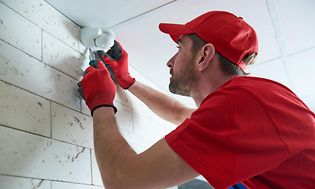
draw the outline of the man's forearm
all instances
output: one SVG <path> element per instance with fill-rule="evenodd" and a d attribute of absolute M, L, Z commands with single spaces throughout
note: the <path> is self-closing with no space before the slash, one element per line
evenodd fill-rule
<path fill-rule="evenodd" d="M 178 125 L 182 122 L 183 122 L 185 118 L 189 117 L 190 115 L 194 110 L 195 109 L 190 109 L 186 107 L 179 102 L 168 96 L 156 90 L 141 83 L 137 81 L 128 89 L 132 93 L 151 109 L 152 111 L 162 118 L 176 125 Z"/>
<path fill-rule="evenodd" d="M 127 170 L 122 166 L 126 165 L 124 163 L 129 161 L 135 158 L 137 154 L 133 151 L 125 140 L 121 135 L 118 130 L 113 110 L 109 107 L 102 107 L 95 110 L 93 115 L 94 135 L 94 142 L 96 157 L 100 170 L 105 187 L 111 188 L 115 188 L 115 185 L 120 182 L 118 180 L 122 177 L 121 174 L 126 174 L 121 172 Z"/>

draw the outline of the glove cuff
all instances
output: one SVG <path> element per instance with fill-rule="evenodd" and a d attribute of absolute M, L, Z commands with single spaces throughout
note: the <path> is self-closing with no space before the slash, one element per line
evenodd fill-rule
<path fill-rule="evenodd" d="M 122 88 L 126 90 L 135 83 L 136 79 L 135 81 L 135 78 L 134 78 L 129 75 L 126 75 L 119 78 L 116 78 L 116 79 L 118 83 Z"/>
<path fill-rule="evenodd" d="M 91 115 L 93 116 L 93 114 L 94 110 L 100 107 L 113 107 L 114 111 L 115 114 L 117 112 L 117 108 L 113 105 L 113 100 L 109 99 L 108 98 L 108 94 L 104 94 L 103 93 L 99 94 L 97 96 L 93 97 L 93 99 L 85 101 L 90 103 L 87 103 L 87 105 L 91 111 Z"/>
<path fill-rule="evenodd" d="M 117 108 L 113 105 L 108 105 L 102 104 L 104 105 L 98 105 L 91 110 L 91 115 L 93 116 L 94 111 L 99 108 L 102 107 L 112 107 L 114 110 L 115 115 L 117 111 Z"/>

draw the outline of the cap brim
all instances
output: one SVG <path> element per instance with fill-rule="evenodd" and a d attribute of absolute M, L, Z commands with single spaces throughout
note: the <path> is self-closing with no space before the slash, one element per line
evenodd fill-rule
<path fill-rule="evenodd" d="M 169 34 L 174 41 L 175 42 L 177 42 L 178 38 L 182 35 L 184 34 L 188 34 L 193 33 L 186 25 L 178 24 L 162 23 L 160 23 L 159 26 L 160 31 L 162 31 L 164 33 Z"/>

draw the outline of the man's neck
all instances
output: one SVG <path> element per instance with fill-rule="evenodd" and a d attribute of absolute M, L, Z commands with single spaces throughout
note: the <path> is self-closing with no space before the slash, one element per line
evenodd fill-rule
<path fill-rule="evenodd" d="M 197 107 L 199 107 L 201 103 L 207 96 L 215 91 L 224 84 L 235 76 L 222 76 L 222 77 L 209 80 L 210 79 L 204 80 L 200 80 L 192 89 L 190 95 L 194 100 Z"/>

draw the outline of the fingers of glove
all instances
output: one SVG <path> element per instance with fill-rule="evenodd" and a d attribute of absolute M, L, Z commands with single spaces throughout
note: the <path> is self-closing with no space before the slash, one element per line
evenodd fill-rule
<path fill-rule="evenodd" d="M 97 60 L 97 68 L 102 70 L 105 69 L 106 69 L 104 62 L 101 60 Z"/>
<path fill-rule="evenodd" d="M 121 55 L 123 56 L 127 54 L 127 53 L 119 42 L 115 40 L 121 50 Z"/>
<path fill-rule="evenodd" d="M 105 79 L 110 78 L 110 75 L 104 64 L 100 59 L 97 64 L 97 67 L 99 68 L 95 68 L 91 66 L 89 66 L 85 71 L 85 75 L 83 77 L 82 84 L 82 86 L 83 84 L 84 86 L 83 81 L 90 80 L 91 80 L 90 78 L 100 77 L 99 76 L 104 79 L 105 77 Z"/>
<path fill-rule="evenodd" d="M 128 55 L 125 51 L 121 56 L 120 61 L 119 59 L 119 63 L 122 63 L 120 64 L 128 62 Z"/>
<path fill-rule="evenodd" d="M 115 40 L 114 41 L 114 46 L 116 42 L 116 46 L 117 44 L 119 48 L 123 51 L 124 51 L 124 50 L 121 44 L 119 44 L 121 43 Z"/>
<path fill-rule="evenodd" d="M 118 64 L 118 62 L 110 57 L 111 56 L 103 56 L 103 61 L 107 64 L 111 66 L 113 68 L 117 66 Z"/>
<path fill-rule="evenodd" d="M 85 74 L 84 75 L 88 74 L 89 73 L 93 72 L 97 69 L 91 66 L 90 66 L 85 70 Z"/>
<path fill-rule="evenodd" d="M 89 65 L 95 68 L 97 68 L 97 61 L 95 60 L 91 60 L 89 63 Z"/>
<path fill-rule="evenodd" d="M 90 64 L 91 67 L 98 69 L 105 69 L 105 66 L 102 60 L 98 59 L 99 60 L 91 60 L 89 64 Z"/>
<path fill-rule="evenodd" d="M 109 64 L 105 64 L 106 67 L 111 77 L 115 84 L 117 83 L 117 80 L 114 72 L 112 68 L 111 68 Z"/>
<path fill-rule="evenodd" d="M 119 43 L 119 42 L 115 40 L 114 43 L 114 45 L 105 53 L 107 54 L 112 58 L 117 61 L 119 61 L 124 51 L 122 47 Z"/>
<path fill-rule="evenodd" d="M 107 64 L 108 60 L 109 61 L 113 59 L 103 51 L 102 50 L 98 50 L 100 51 L 95 52 L 102 61 L 103 59 L 104 64 Z"/>
<path fill-rule="evenodd" d="M 93 53 L 98 57 L 98 58 L 103 59 L 103 56 L 108 56 L 103 50 L 99 50 Z"/>

